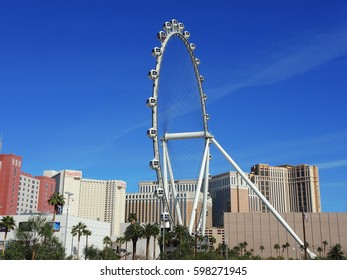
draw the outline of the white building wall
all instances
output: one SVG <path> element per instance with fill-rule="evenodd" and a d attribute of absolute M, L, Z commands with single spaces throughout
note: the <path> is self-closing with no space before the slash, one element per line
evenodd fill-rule
<path fill-rule="evenodd" d="M 17 212 L 15 213 L 20 214 L 29 213 L 33 213 L 37 212 L 38 203 L 39 191 L 40 181 L 32 176 L 29 176 L 29 174 L 23 174 L 23 172 L 20 176 L 20 181 L 18 197 Z"/>

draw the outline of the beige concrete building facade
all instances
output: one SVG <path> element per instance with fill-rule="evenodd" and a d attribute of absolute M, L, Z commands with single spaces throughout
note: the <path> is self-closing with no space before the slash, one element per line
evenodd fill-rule
<path fill-rule="evenodd" d="M 303 251 L 299 245 L 277 220 L 272 213 L 267 213 L 254 212 L 250 213 L 224 213 L 224 223 L 225 239 L 230 249 L 245 241 L 247 242 L 247 250 L 253 249 L 255 254 L 264 258 L 282 256 L 285 258 L 304 259 Z M 303 220 L 302 213 L 282 213 L 281 215 L 302 241 L 304 241 L 303 234 L 305 226 L 306 241 L 310 250 L 318 256 L 320 255 L 324 256 L 330 247 L 336 244 L 340 244 L 343 250 L 347 251 L 347 213 L 306 213 L 306 219 Z M 323 241 L 329 242 L 324 251 Z M 276 243 L 280 246 L 279 250 L 274 249 Z M 282 248 L 288 242 L 289 248 Z M 260 250 L 261 244 L 265 249 Z M 323 251 L 319 252 L 319 246 Z"/>
<path fill-rule="evenodd" d="M 66 214 L 67 208 L 70 216 L 72 216 L 99 221 L 111 223 L 110 234 L 111 238 L 120 236 L 120 223 L 124 222 L 125 216 L 125 202 L 126 182 L 119 180 L 99 180 L 82 178 L 82 171 L 76 170 L 64 170 L 60 171 L 46 170 L 43 175 L 52 177 L 56 182 L 56 191 L 63 195 L 66 199 L 66 204 L 63 208 L 63 214 Z M 65 192 L 71 193 L 70 198 Z"/>
<path fill-rule="evenodd" d="M 271 166 L 267 164 L 258 164 L 251 167 L 250 178 L 266 198 L 278 212 L 321 212 L 321 204 L 319 178 L 318 169 L 316 166 L 312 166 L 305 164 L 295 166 L 289 165 L 275 166 Z M 250 211 L 257 211 L 266 212 L 268 211 L 266 206 L 262 201 L 258 200 L 259 202 L 251 205 Z"/>
<path fill-rule="evenodd" d="M 121 233 L 120 230 L 120 223 L 124 221 L 125 217 L 125 200 L 126 182 L 119 180 L 105 180 L 83 179 L 82 178 L 79 195 L 80 200 L 79 203 L 78 216 L 84 218 L 107 222 L 111 224 L 111 228 L 110 235 L 119 237 Z"/>
<path fill-rule="evenodd" d="M 317 167 L 304 164 L 295 166 L 288 165 L 278 166 L 270 166 L 267 164 L 258 164 L 251 167 L 251 173 L 244 173 L 253 183 L 274 208 L 279 212 L 312 212 L 314 213 L 321 212 L 321 206 L 320 191 L 318 169 Z M 212 177 L 209 184 L 209 188 L 213 202 L 213 226 L 219 227 L 224 225 L 223 214 L 226 212 L 236 213 L 249 212 L 268 212 L 267 207 L 237 172 L 229 171 Z"/>
<path fill-rule="evenodd" d="M 223 216 L 224 212 L 249 212 L 249 188 L 239 173 L 231 171 L 213 176 L 210 180 L 209 185 L 209 189 L 213 202 L 213 211 L 212 215 L 213 219 L 213 226 L 223 226 Z"/>
<path fill-rule="evenodd" d="M 139 182 L 139 192 L 126 194 L 126 198 L 125 217 L 127 218 L 130 213 L 136 213 L 139 223 L 161 223 L 160 216 L 163 211 L 164 212 L 162 201 L 154 196 L 154 192 L 158 185 L 156 181 Z M 181 213 L 183 225 L 188 226 L 191 215 L 197 182 L 197 180 L 178 180 L 175 181 Z M 206 224 L 207 228 L 212 226 L 212 199 L 210 198 L 207 205 L 208 214 Z M 203 193 L 200 193 L 196 219 L 198 223 L 201 208 L 203 197 Z M 169 200 L 170 208 L 174 210 L 174 199 L 171 193 L 169 195 Z M 176 211 L 171 211 L 173 218 L 177 223 Z"/>

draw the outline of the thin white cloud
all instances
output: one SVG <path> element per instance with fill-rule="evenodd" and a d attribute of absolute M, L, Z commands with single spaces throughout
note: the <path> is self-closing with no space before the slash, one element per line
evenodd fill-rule
<path fill-rule="evenodd" d="M 210 89 L 210 97 L 212 102 L 217 100 L 238 90 L 245 88 L 257 86 L 271 85 L 314 70 L 340 57 L 347 55 L 347 25 L 345 25 L 332 31 L 311 35 L 311 38 L 306 40 L 306 44 L 302 45 L 298 42 L 298 46 L 292 46 L 290 50 L 286 50 L 281 54 L 277 54 L 278 59 L 262 66 L 258 72 L 250 75 L 250 77 L 242 81 L 216 89 Z M 270 53 L 269 56 L 274 57 Z"/>
<path fill-rule="evenodd" d="M 346 167 L 347 165 L 347 159 L 344 159 L 340 160 L 335 160 L 327 162 L 313 164 L 319 167 L 319 169 L 328 169 L 342 167 Z"/>

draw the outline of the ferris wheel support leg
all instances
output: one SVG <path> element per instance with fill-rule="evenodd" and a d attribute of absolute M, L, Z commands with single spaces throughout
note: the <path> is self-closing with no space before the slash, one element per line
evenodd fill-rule
<path fill-rule="evenodd" d="M 166 147 L 165 152 L 165 156 L 169 173 L 170 181 L 173 194 L 174 198 L 174 202 L 177 218 L 178 224 L 181 225 L 183 224 L 182 220 L 181 211 L 178 199 L 177 191 L 175 186 L 174 177 L 173 173 L 169 156 L 169 153 L 167 147 Z M 164 145 L 166 146 L 166 144 Z"/>
<path fill-rule="evenodd" d="M 170 210 L 169 212 L 169 197 L 168 188 L 167 169 L 167 160 L 165 156 L 167 149 L 166 143 L 164 140 L 162 144 L 163 146 L 163 151 L 164 155 L 163 160 L 163 177 L 164 195 L 164 201 L 163 199 L 164 205 L 163 204 L 164 212 L 166 212 L 170 213 L 170 217 L 171 221 L 173 221 Z"/>
<path fill-rule="evenodd" d="M 220 151 L 226 158 L 235 169 L 247 183 L 250 187 L 258 196 L 268 208 L 276 218 L 285 228 L 288 232 L 300 245 L 304 246 L 303 242 L 296 234 L 282 217 L 274 208 L 258 189 L 253 183 L 243 172 L 240 168 L 227 153 L 219 144 L 214 138 L 211 138 L 212 143 L 216 145 L 216 146 Z M 307 252 L 311 258 L 315 258 L 316 256 L 315 254 L 307 249 Z"/>
<path fill-rule="evenodd" d="M 189 234 L 192 234 L 194 223 L 196 215 L 198 202 L 201 189 L 202 182 L 205 168 L 206 168 L 206 161 L 208 157 L 208 155 L 209 141 L 207 140 L 205 144 L 205 148 L 201 166 L 198 180 L 197 187 L 195 194 L 192 211 L 188 230 L 189 230 Z"/>
<path fill-rule="evenodd" d="M 205 234 L 206 227 L 207 211 L 207 203 L 208 195 L 209 177 L 209 162 L 210 148 L 209 150 L 210 141 L 211 140 L 207 139 L 208 147 L 206 162 L 205 172 L 204 185 L 203 201 L 202 214 L 202 225 L 201 232 L 204 237 Z"/>

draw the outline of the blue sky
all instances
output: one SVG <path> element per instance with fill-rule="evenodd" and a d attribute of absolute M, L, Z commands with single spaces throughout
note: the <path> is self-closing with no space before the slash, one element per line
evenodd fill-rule
<path fill-rule="evenodd" d="M 3 153 L 13 153 L 23 157 L 23 171 L 35 175 L 41 175 L 45 169 L 82 169 L 84 178 L 105 179 L 120 179 L 128 182 L 128 192 L 136 191 L 138 181 L 155 179 L 155 173 L 147 166 L 153 155 L 151 143 L 145 132 L 151 125 L 151 114 L 144 101 L 152 94 L 152 84 L 146 73 L 156 65 L 151 53 L 152 48 L 160 45 L 155 36 L 164 22 L 176 18 L 192 33 L 190 41 L 198 45 L 195 54 L 201 59 L 200 71 L 205 77 L 204 88 L 208 96 L 207 109 L 210 117 L 209 130 L 245 172 L 249 172 L 251 166 L 257 163 L 267 163 L 271 165 L 306 163 L 319 166 L 323 211 L 347 212 L 347 128 L 346 124 L 347 54 L 347 1 L 200 1 L 149 2 L 145 1 L 0 1 L 0 132 L 3 136 Z M 211 168 L 215 173 L 231 170 L 228 164 L 217 157 Z"/>

